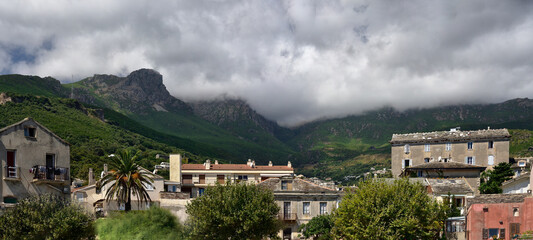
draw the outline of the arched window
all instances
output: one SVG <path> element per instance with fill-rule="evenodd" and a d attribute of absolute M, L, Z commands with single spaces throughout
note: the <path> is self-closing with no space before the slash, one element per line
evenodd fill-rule
<path fill-rule="evenodd" d="M 410 148 L 409 144 L 405 144 L 404 147 L 404 151 L 405 153 L 409 153 L 410 152 Z"/>

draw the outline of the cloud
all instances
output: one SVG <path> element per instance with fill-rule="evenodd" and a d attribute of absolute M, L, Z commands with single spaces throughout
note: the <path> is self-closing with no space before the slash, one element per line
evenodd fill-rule
<path fill-rule="evenodd" d="M 368 0 L 308 1 L 180 1 L 169 3 L 136 0 L 120 1 L 41 1 L 11 1 L 3 4 L 0 15 L 0 72 L 52 76 L 67 82 L 101 73 L 123 75 L 140 68 L 153 68 L 164 75 L 164 82 L 172 95 L 187 101 L 213 99 L 223 94 L 246 99 L 259 113 L 284 125 L 293 125 L 321 118 L 357 114 L 385 106 L 392 106 L 400 110 L 461 103 L 480 103 L 497 102 L 517 97 L 533 97 L 533 2 L 488 0 L 462 1 L 372 1 Z"/>

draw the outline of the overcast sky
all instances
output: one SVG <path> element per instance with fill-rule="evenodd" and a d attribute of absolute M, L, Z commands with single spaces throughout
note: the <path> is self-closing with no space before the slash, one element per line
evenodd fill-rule
<path fill-rule="evenodd" d="M 149 1 L 127 0 L 119 1 L 97 0 L 86 1 L 58 0 L 51 1 L 35 0 L 31 1 L 3 1 L 0 7 L 0 73 L 16 73 L 54 77 L 65 83 L 98 74 L 113 74 L 123 76 L 138 68 L 152 68 L 163 74 L 164 82 L 172 95 L 186 101 L 212 99 L 224 95 L 244 99 L 261 114 L 284 125 L 292 125 L 324 117 L 335 117 L 355 114 L 385 106 L 392 106 L 400 110 L 449 104 L 498 102 L 517 97 L 533 97 L 533 1 L 467 0 L 418 1 L 311 1 Z"/>

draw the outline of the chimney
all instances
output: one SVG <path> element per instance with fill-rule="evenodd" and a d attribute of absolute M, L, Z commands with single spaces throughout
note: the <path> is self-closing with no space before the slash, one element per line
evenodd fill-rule
<path fill-rule="evenodd" d="M 180 182 L 181 184 L 181 171 L 182 159 L 180 154 L 171 154 L 169 155 L 170 163 L 170 181 Z"/>
<path fill-rule="evenodd" d="M 251 167 L 252 163 L 252 160 L 250 159 L 248 159 L 247 165 Z"/>
<path fill-rule="evenodd" d="M 210 160 L 208 158 L 204 164 L 206 170 L 209 170 L 211 166 Z"/>
<path fill-rule="evenodd" d="M 289 160 L 287 166 L 290 168 L 292 168 L 292 165 L 290 161 Z"/>
<path fill-rule="evenodd" d="M 269 161 L 268 166 L 273 166 L 273 165 L 272 161 Z"/>
<path fill-rule="evenodd" d="M 103 172 L 102 170 L 101 175 L 100 177 L 103 178 L 108 174 L 108 166 L 107 164 L 103 164 Z"/>
<path fill-rule="evenodd" d="M 88 185 L 92 185 L 96 183 L 95 182 L 94 173 L 92 168 L 89 168 L 88 179 Z"/>
<path fill-rule="evenodd" d="M 255 168 L 255 160 L 253 160 L 251 164 L 251 167 L 254 168 Z"/>
<path fill-rule="evenodd" d="M 219 164 L 218 160 L 215 160 L 215 163 L 213 164 L 218 165 Z"/>

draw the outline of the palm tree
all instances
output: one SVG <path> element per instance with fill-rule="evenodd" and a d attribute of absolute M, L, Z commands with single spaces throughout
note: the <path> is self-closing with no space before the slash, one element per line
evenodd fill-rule
<path fill-rule="evenodd" d="M 132 194 L 136 196 L 139 202 L 151 202 L 150 196 L 145 189 L 145 185 L 153 183 L 153 174 L 148 171 L 142 169 L 135 161 L 139 158 L 140 150 L 134 153 L 130 150 L 121 150 L 117 154 L 111 155 L 110 170 L 98 183 L 98 189 L 103 186 L 110 185 L 107 189 L 105 196 L 107 202 L 108 202 L 116 198 L 118 203 L 125 203 L 125 210 L 126 212 L 131 210 L 131 200 Z"/>

